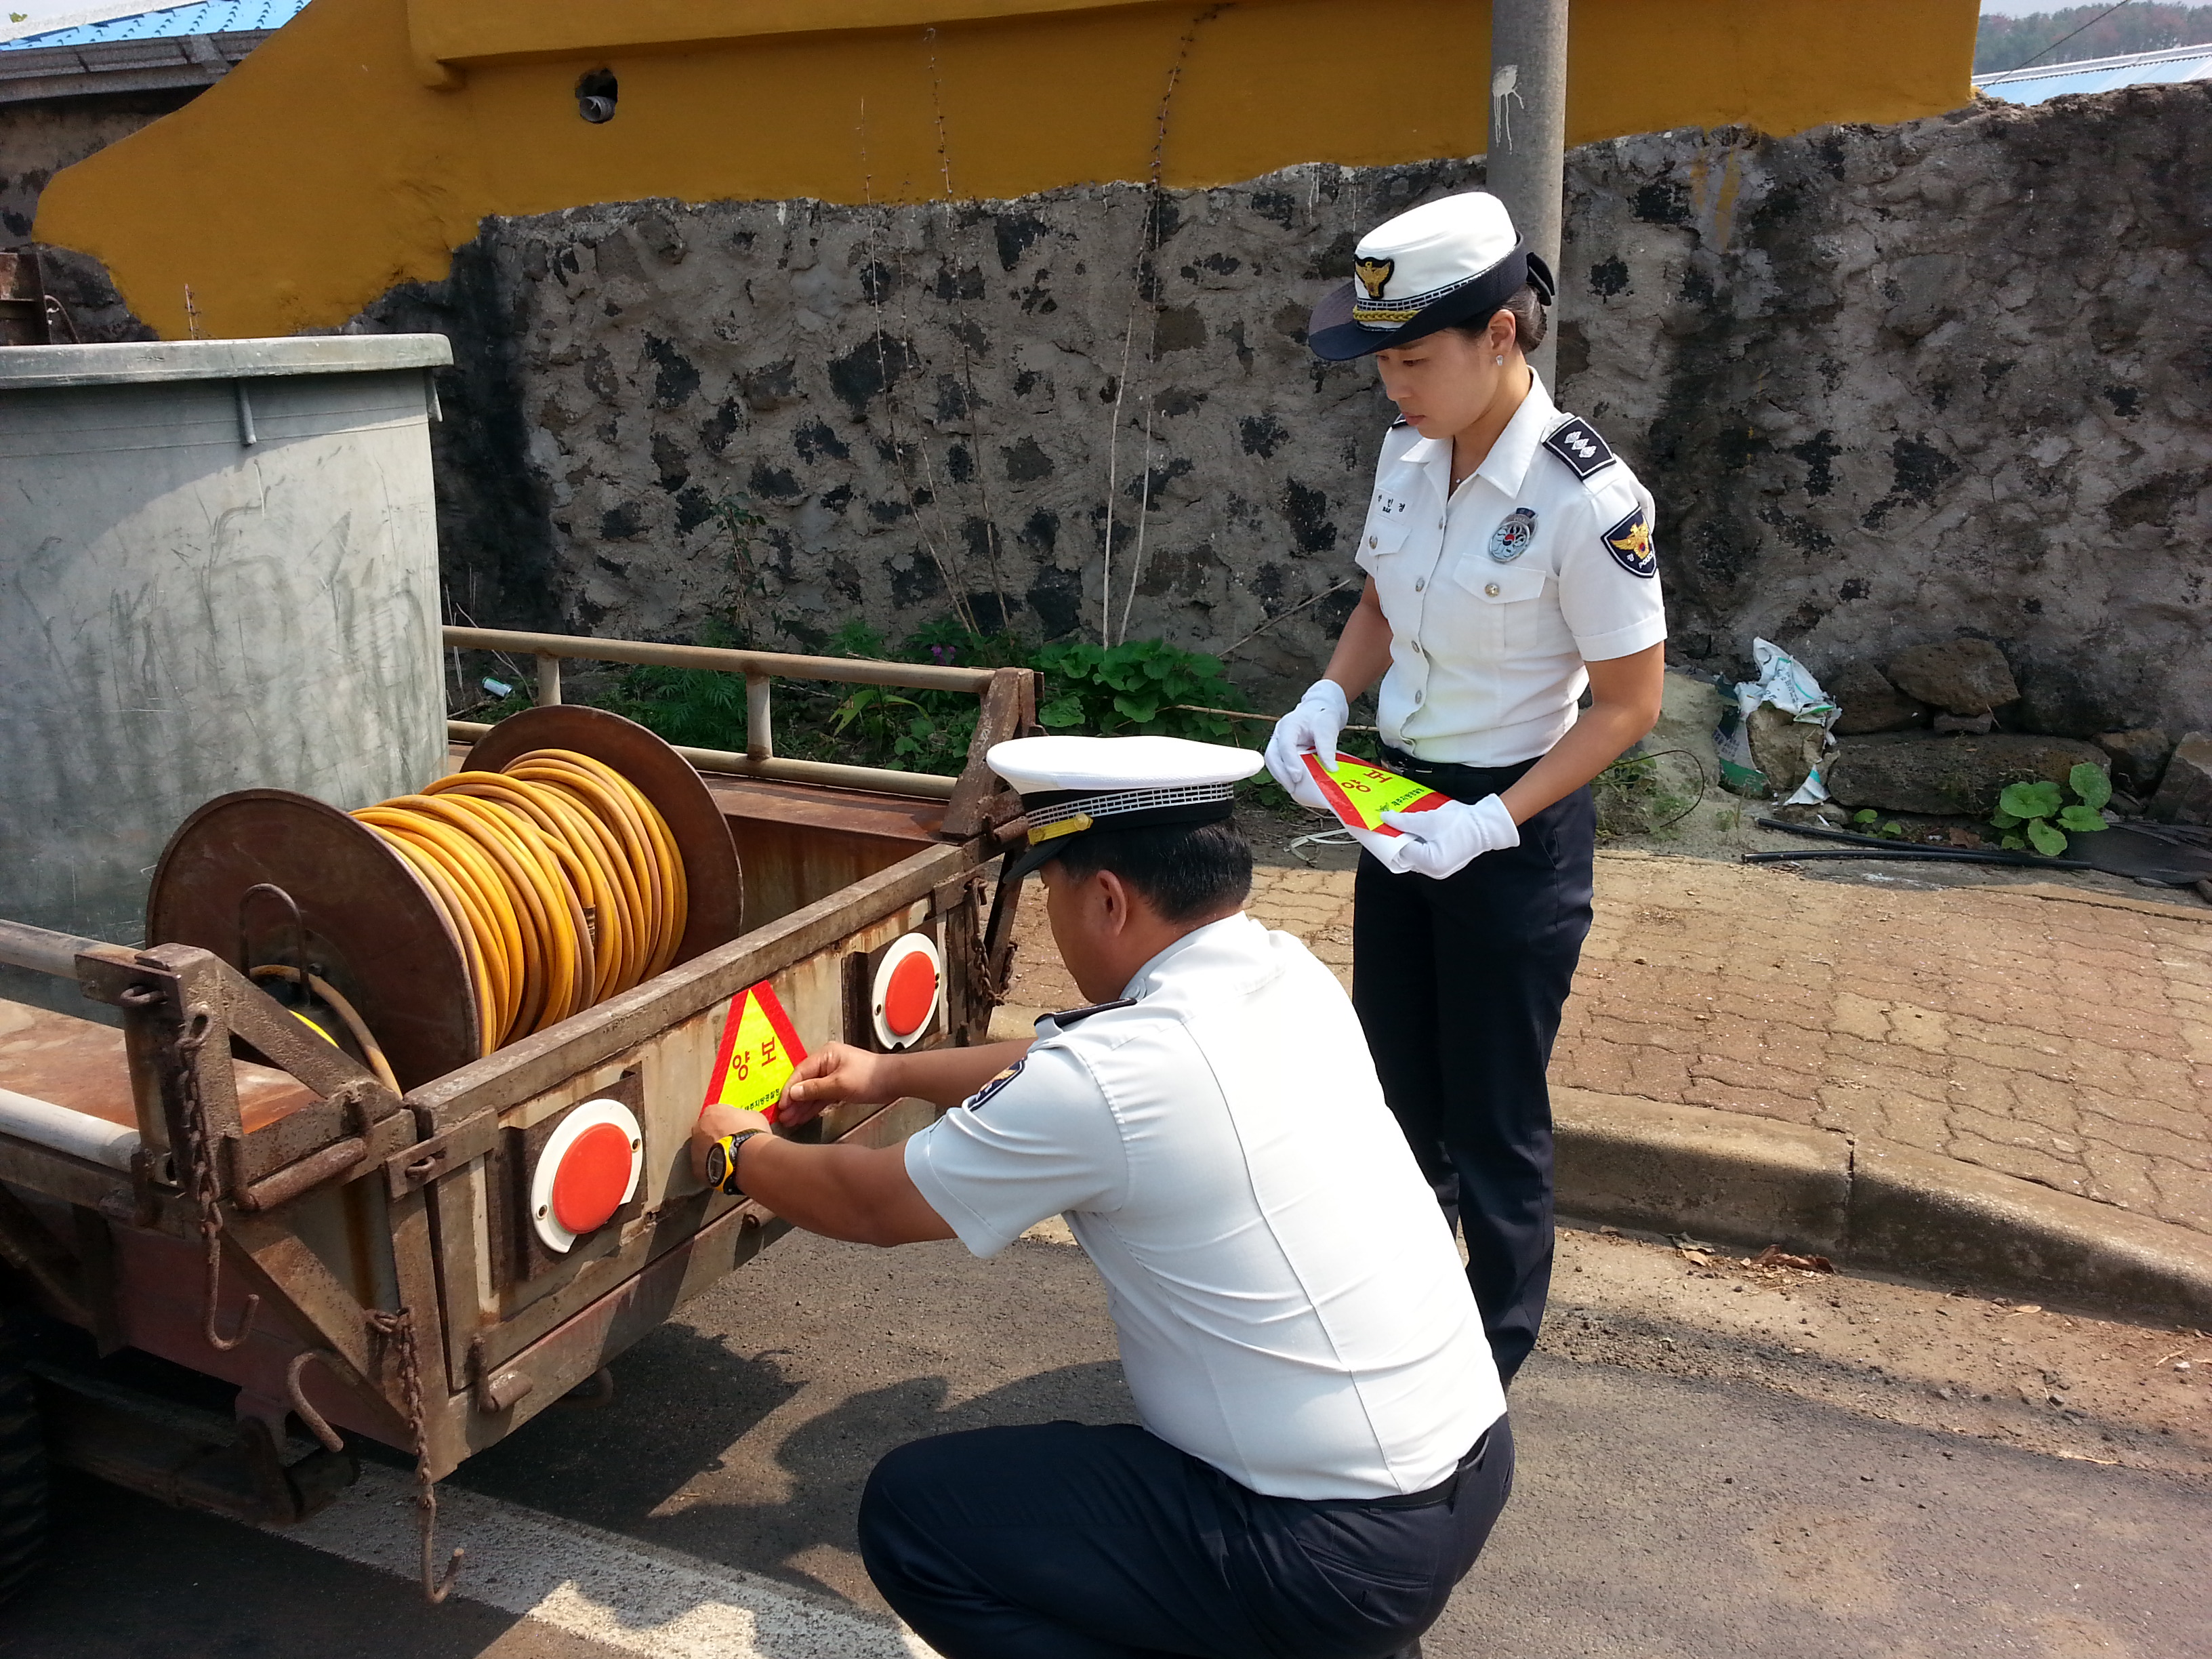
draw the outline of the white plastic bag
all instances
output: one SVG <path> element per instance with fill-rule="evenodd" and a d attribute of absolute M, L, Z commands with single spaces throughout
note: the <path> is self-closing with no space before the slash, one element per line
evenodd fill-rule
<path fill-rule="evenodd" d="M 1770 705 L 1798 723 L 1820 726 L 1823 749 L 1833 744 L 1829 732 L 1841 711 L 1811 674 L 1792 657 L 1765 639 L 1753 640 L 1753 655 L 1759 678 L 1735 685 L 1735 707 L 1725 711 L 1715 734 L 1724 786 L 1739 793 L 1763 796 L 1770 791 L 1770 782 L 1753 752 L 1751 739 L 1752 716 L 1759 707 Z M 1828 793 L 1817 763 L 1784 805 L 1807 805 L 1827 800 Z"/>

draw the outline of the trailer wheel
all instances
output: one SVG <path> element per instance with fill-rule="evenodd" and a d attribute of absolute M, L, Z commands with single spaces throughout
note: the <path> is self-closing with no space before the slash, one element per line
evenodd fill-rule
<path fill-rule="evenodd" d="M 0 1332 L 0 1602 L 10 1599 L 29 1577 L 43 1549 L 47 1528 L 47 1462 L 35 1388 L 11 1336 Z"/>

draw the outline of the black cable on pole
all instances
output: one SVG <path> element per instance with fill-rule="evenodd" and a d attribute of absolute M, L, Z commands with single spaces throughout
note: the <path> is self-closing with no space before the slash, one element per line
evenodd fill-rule
<path fill-rule="evenodd" d="M 2069 41 L 2133 1 L 2119 0 L 2117 3 L 2088 21 L 2071 33 L 2050 45 L 2012 69 L 1996 73 L 2010 74 L 2029 66 L 2040 58 Z"/>

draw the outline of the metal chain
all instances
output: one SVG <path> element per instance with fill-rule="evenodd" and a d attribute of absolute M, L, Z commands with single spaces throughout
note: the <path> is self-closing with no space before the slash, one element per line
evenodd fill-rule
<path fill-rule="evenodd" d="M 216 1328 L 222 1277 L 222 1190 L 213 1164 L 199 1084 L 198 1061 L 214 1028 L 214 1014 L 206 1004 L 196 1001 L 184 1006 L 181 1028 L 171 1046 L 190 1191 L 198 1212 L 197 1226 L 204 1246 L 205 1267 L 203 1336 L 216 1352 L 230 1352 L 240 1346 L 250 1334 L 261 1301 L 258 1293 L 247 1294 L 235 1334 L 226 1339 Z M 158 1005 L 165 999 L 151 987 L 141 985 L 125 991 L 122 1000 L 127 1006 L 146 1009 Z"/>
<path fill-rule="evenodd" d="M 451 1591 L 465 1553 L 464 1548 L 454 1548 L 441 1576 L 434 1568 L 437 1502 L 429 1467 L 427 1421 L 423 1408 L 419 1358 L 411 1310 L 403 1308 L 394 1313 L 372 1310 L 366 1315 L 371 1328 L 392 1346 L 397 1358 L 407 1419 L 416 1455 L 416 1501 L 421 1543 L 421 1581 L 425 1597 L 433 1606 L 441 1603 Z"/>
<path fill-rule="evenodd" d="M 1003 1001 L 1012 975 L 1010 971 L 1002 976 L 993 970 L 987 934 L 998 897 L 994 890 L 991 904 L 983 903 L 981 890 L 975 890 L 975 927 L 959 930 L 974 987 L 994 1006 Z M 1011 970 L 1011 951 L 1007 967 Z"/>

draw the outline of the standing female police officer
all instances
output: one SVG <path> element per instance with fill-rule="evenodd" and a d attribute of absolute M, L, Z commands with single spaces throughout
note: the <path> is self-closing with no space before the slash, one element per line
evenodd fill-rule
<path fill-rule="evenodd" d="M 1355 886 L 1355 1002 L 1389 1103 L 1449 1217 L 1455 1211 L 1468 1249 L 1468 1275 L 1501 1376 L 1510 1381 L 1536 1340 L 1552 1257 L 1551 1118 L 1545 1071 L 1591 913 L 1594 814 L 1588 784 L 1656 721 L 1665 631 L 1647 492 L 1587 422 L 1559 412 L 1522 356 L 1541 341 L 1554 284 L 1543 262 L 1520 245 L 1503 204 L 1479 191 L 1444 198 L 1387 222 L 1359 242 L 1352 281 L 1316 307 L 1308 334 L 1312 350 L 1331 362 L 1373 354 L 1401 417 L 1386 436 L 1356 557 L 1369 580 L 1322 678 L 1277 726 L 1267 754 L 1271 772 L 1304 805 L 1325 805 L 1298 757 L 1332 757 L 1352 699 L 1376 681 L 1384 764 L 1451 798 L 1434 812 L 1388 816 L 1404 839 L 1366 836 Z"/>

